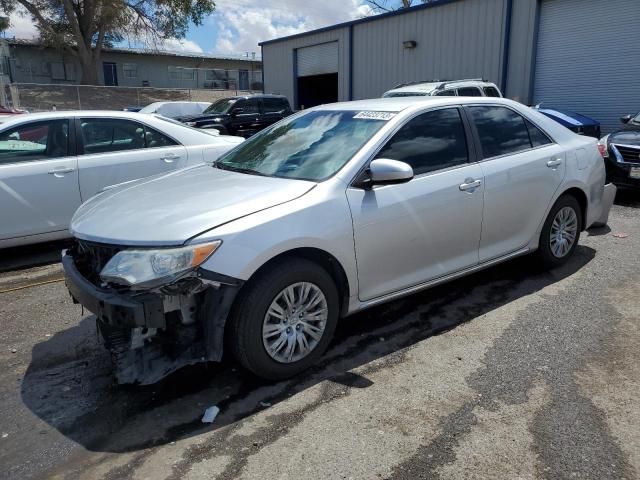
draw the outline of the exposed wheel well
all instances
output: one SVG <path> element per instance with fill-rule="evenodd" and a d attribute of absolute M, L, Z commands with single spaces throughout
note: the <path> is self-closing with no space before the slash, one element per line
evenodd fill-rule
<path fill-rule="evenodd" d="M 586 194 L 581 189 L 576 187 L 572 187 L 561 194 L 564 195 L 570 195 L 574 197 L 578 202 L 581 208 L 581 214 L 582 220 L 581 231 L 586 229 L 587 207 L 588 203 Z"/>
<path fill-rule="evenodd" d="M 252 276 L 252 278 L 266 270 L 275 264 L 284 261 L 289 258 L 304 258 L 317 264 L 323 268 L 329 273 L 336 285 L 340 298 L 340 317 L 348 310 L 349 296 L 349 283 L 344 269 L 335 257 L 329 253 L 320 249 L 308 247 L 303 247 L 290 250 L 282 253 L 269 260 L 256 271 Z M 251 278 L 247 281 L 251 282 Z"/>

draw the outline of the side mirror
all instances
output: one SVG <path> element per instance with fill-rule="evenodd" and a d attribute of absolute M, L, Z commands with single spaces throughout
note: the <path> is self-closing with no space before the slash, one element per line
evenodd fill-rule
<path fill-rule="evenodd" d="M 235 108 L 231 110 L 231 116 L 236 116 L 243 113 L 244 111 L 244 109 L 242 108 Z"/>
<path fill-rule="evenodd" d="M 620 118 L 621 123 L 626 124 L 633 118 L 633 115 L 628 114 Z"/>
<path fill-rule="evenodd" d="M 374 159 L 369 166 L 369 182 L 370 186 L 377 185 L 385 185 L 405 183 L 409 181 L 414 177 L 414 173 L 412 167 L 405 162 L 389 159 L 379 158 L 381 159 Z"/>

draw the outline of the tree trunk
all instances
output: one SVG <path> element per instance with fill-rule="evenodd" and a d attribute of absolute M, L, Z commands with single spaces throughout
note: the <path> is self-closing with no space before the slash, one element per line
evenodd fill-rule
<path fill-rule="evenodd" d="M 82 74 L 80 83 L 84 85 L 99 85 L 98 76 L 98 68 L 100 56 L 98 52 L 92 51 L 89 55 L 85 55 L 79 54 L 78 57 L 80 63 L 81 69 Z"/>

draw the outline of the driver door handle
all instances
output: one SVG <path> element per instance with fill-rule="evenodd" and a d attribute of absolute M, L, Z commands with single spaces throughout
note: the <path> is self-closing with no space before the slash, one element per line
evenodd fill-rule
<path fill-rule="evenodd" d="M 459 185 L 459 189 L 462 191 L 472 191 L 481 186 L 482 182 L 480 179 L 475 180 L 471 178 L 467 178 L 464 183 L 463 183 Z"/>

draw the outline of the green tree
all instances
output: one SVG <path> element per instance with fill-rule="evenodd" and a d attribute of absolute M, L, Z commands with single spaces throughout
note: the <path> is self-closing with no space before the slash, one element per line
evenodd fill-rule
<path fill-rule="evenodd" d="M 365 0 L 366 3 L 371 6 L 375 13 L 384 13 L 402 9 L 407 8 L 420 4 L 436 2 L 439 0 L 370 0 Z"/>
<path fill-rule="evenodd" d="M 83 84 L 98 84 L 97 74 L 103 47 L 125 39 L 156 47 L 162 40 L 170 38 L 183 38 L 190 22 L 200 26 L 204 17 L 215 9 L 214 0 L 0 0 L 0 11 L 7 15 L 16 12 L 32 17 L 43 44 L 67 51 L 77 57 L 81 66 Z"/>

